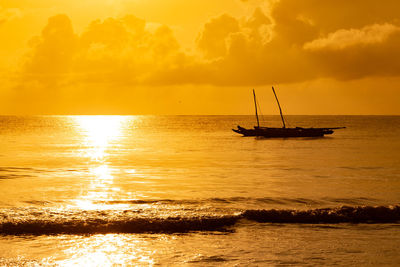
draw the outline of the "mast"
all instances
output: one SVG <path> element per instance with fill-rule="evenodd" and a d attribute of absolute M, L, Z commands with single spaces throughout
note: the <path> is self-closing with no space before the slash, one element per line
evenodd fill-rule
<path fill-rule="evenodd" d="M 253 88 L 254 103 L 255 105 L 255 111 L 257 122 L 258 129 L 260 127 L 258 115 L 257 105 L 255 91 Z"/>
<path fill-rule="evenodd" d="M 276 99 L 280 112 L 281 117 L 283 124 L 283 128 L 287 128 L 286 127 L 284 119 L 282 112 L 282 111 L 279 101 L 275 92 L 274 87 L 272 87 L 272 89 Z"/>

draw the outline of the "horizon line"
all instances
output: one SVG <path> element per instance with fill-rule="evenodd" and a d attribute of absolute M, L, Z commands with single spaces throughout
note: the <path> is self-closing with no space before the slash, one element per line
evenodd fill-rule
<path fill-rule="evenodd" d="M 0 114 L 1 117 L 10 116 L 16 116 L 14 117 L 23 116 L 256 116 L 253 114 Z M 286 114 L 283 116 L 400 116 L 400 114 Z M 281 116 L 278 114 L 263 114 L 259 116 Z"/>

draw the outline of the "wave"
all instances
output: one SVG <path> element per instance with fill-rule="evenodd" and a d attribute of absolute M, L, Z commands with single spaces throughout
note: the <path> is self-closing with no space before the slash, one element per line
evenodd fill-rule
<path fill-rule="evenodd" d="M 100 219 L 84 220 L 64 220 L 60 221 L 42 220 L 32 220 L 13 222 L 5 222 L 0 224 L 0 234 L 7 235 L 16 235 L 27 234 L 38 235 L 61 234 L 94 234 L 117 233 L 181 233 L 193 231 L 225 231 L 227 227 L 235 224 L 239 218 L 238 216 L 220 216 L 216 217 L 180 218 L 179 217 L 171 218 L 141 218 L 109 220 Z"/>
<path fill-rule="evenodd" d="M 400 206 L 388 207 L 383 206 L 373 207 L 369 206 L 361 207 L 355 207 L 343 206 L 343 207 L 331 209 L 331 208 L 307 210 L 306 211 L 292 210 L 248 210 L 243 213 L 243 217 L 249 220 L 258 222 L 279 223 L 317 224 L 357 223 L 394 223 L 400 221 Z"/>
<path fill-rule="evenodd" d="M 233 231 L 233 226 L 237 225 L 239 220 L 246 220 L 259 223 L 316 224 L 361 223 L 395 223 L 400 222 L 400 206 L 354 207 L 344 206 L 337 208 L 316 209 L 308 210 L 278 210 L 274 209 L 266 210 L 247 210 L 237 214 L 231 215 L 224 215 L 189 217 L 179 217 L 181 216 L 163 218 L 151 217 L 134 217 L 128 211 L 126 216 L 113 216 L 112 213 L 108 214 L 102 211 L 101 216 L 92 214 L 87 216 L 68 216 L 68 212 L 62 216 L 54 218 L 48 217 L 41 220 L 42 216 L 33 215 L 20 217 L 20 219 L 5 219 L 13 216 L 3 216 L 3 220 L 0 223 L 0 235 L 42 235 L 65 234 L 95 234 L 118 233 L 182 233 L 196 231 Z"/>
<path fill-rule="evenodd" d="M 266 197 L 255 198 L 249 197 L 240 197 L 220 198 L 214 197 L 216 198 L 198 199 L 132 199 L 110 200 L 102 200 L 94 201 L 95 204 L 105 204 L 109 205 L 120 204 L 162 204 L 183 205 L 181 204 L 190 205 L 199 205 L 220 203 L 223 204 L 235 204 L 239 203 L 252 204 L 270 204 L 285 205 L 290 204 L 321 205 L 331 204 L 340 205 L 378 205 L 379 200 L 371 198 L 359 197 L 361 198 L 324 198 L 317 200 L 316 199 L 300 198 Z"/>

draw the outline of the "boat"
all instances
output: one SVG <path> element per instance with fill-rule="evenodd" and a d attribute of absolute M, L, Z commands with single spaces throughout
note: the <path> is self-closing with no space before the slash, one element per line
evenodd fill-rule
<path fill-rule="evenodd" d="M 347 128 L 345 127 L 313 128 L 294 127 L 296 128 L 287 128 L 280 104 L 274 88 L 275 87 L 271 87 L 278 105 L 283 126 L 281 128 L 271 127 L 261 127 L 258 115 L 257 102 L 255 91 L 253 88 L 253 93 L 255 108 L 255 113 L 257 122 L 257 126 L 254 126 L 254 128 L 247 129 L 238 125 L 236 129 L 231 129 L 235 132 L 244 136 L 252 136 L 270 138 L 281 138 L 304 137 L 322 137 L 325 135 L 333 134 L 334 130 Z"/>

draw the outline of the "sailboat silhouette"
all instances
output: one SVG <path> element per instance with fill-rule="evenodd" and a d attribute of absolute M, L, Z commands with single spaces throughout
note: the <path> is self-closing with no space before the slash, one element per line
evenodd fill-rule
<path fill-rule="evenodd" d="M 257 126 L 252 129 L 247 129 L 242 127 L 238 125 L 236 129 L 231 129 L 235 132 L 243 135 L 244 136 L 259 136 L 269 138 L 274 138 L 299 137 L 323 137 L 324 135 L 331 134 L 335 131 L 332 130 L 347 128 L 345 127 L 341 127 L 319 128 L 302 128 L 304 127 L 287 128 L 279 101 L 276 93 L 274 87 L 271 87 L 278 105 L 283 126 L 281 128 L 267 127 L 261 127 L 260 124 L 258 114 L 256 94 L 253 88 L 253 93 L 255 108 L 255 113 L 257 122 Z"/>

